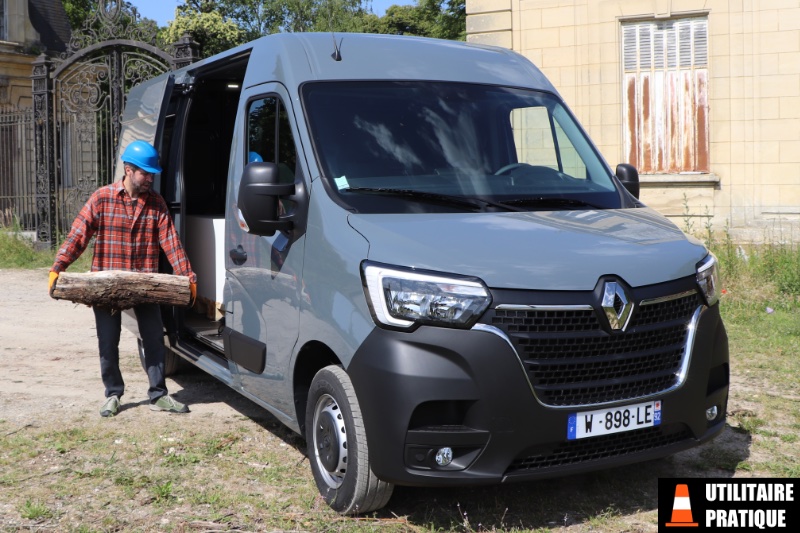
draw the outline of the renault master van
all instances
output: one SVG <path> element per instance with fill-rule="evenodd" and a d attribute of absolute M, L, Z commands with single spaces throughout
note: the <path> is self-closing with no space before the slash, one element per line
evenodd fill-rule
<path fill-rule="evenodd" d="M 638 200 L 638 174 L 629 164 L 610 168 L 551 83 L 531 62 L 509 50 L 419 38 L 350 34 L 281 34 L 268 36 L 144 83 L 129 93 L 119 147 L 137 138 L 152 142 L 161 152 L 163 170 L 153 186 L 166 198 L 198 279 L 198 306 L 164 312 L 169 368 L 186 359 L 267 410 L 304 438 L 315 481 L 329 506 L 343 514 L 368 512 L 386 506 L 395 485 L 426 486 L 480 485 L 561 476 L 663 457 L 713 439 L 724 427 L 729 381 L 728 342 L 719 311 L 717 263 L 707 248 Z"/>

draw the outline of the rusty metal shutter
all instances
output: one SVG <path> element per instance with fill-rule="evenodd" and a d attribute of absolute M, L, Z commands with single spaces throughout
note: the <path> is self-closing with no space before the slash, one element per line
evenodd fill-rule
<path fill-rule="evenodd" d="M 628 161 L 637 166 L 641 173 L 709 172 L 708 99 L 708 33 L 707 18 L 697 17 L 664 21 L 648 21 L 622 24 L 624 125 L 625 149 Z"/>

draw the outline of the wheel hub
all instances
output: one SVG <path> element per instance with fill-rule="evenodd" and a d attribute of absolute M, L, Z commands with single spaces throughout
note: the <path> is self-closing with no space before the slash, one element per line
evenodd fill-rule
<path fill-rule="evenodd" d="M 331 396 L 326 394 L 320 397 L 317 403 L 314 414 L 314 432 L 313 436 L 314 442 L 315 458 L 325 481 L 331 488 L 335 489 L 342 485 L 346 471 L 347 463 L 347 435 L 343 415 L 337 403 Z"/>

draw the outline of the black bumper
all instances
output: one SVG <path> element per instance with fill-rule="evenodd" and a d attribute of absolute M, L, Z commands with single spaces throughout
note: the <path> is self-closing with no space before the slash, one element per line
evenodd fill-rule
<path fill-rule="evenodd" d="M 577 440 L 567 441 L 567 419 L 571 413 L 595 409 L 591 407 L 553 408 L 544 405 L 536 399 L 519 357 L 510 343 L 500 335 L 485 331 L 422 327 L 411 333 L 375 329 L 356 353 L 347 369 L 355 388 L 364 419 L 373 470 L 380 479 L 401 485 L 430 486 L 484 484 L 558 476 L 613 467 L 666 456 L 709 440 L 723 429 L 728 392 L 728 343 L 717 305 L 704 311 L 697 324 L 688 376 L 681 387 L 657 397 L 662 403 L 662 421 L 660 426 Z M 452 447 L 454 459 L 448 466 L 438 467 L 433 459 L 437 449 L 444 446 Z M 706 420 L 705 409 L 717 404 L 721 412 L 712 422 Z"/>

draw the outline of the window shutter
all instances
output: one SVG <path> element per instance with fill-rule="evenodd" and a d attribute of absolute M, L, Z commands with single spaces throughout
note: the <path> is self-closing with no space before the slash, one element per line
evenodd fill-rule
<path fill-rule="evenodd" d="M 707 20 L 699 20 L 693 25 L 694 31 L 694 66 L 708 66 L 708 35 Z"/>
<path fill-rule="evenodd" d="M 638 65 L 637 42 L 637 27 L 633 25 L 623 26 L 623 54 L 624 70 L 627 72 L 636 71 Z"/>
<path fill-rule="evenodd" d="M 623 86 L 625 149 L 629 162 L 637 166 L 642 173 L 667 172 L 709 172 L 708 103 L 708 27 L 706 18 L 694 17 L 662 21 L 647 21 L 622 24 L 622 37 L 624 72 Z"/>

